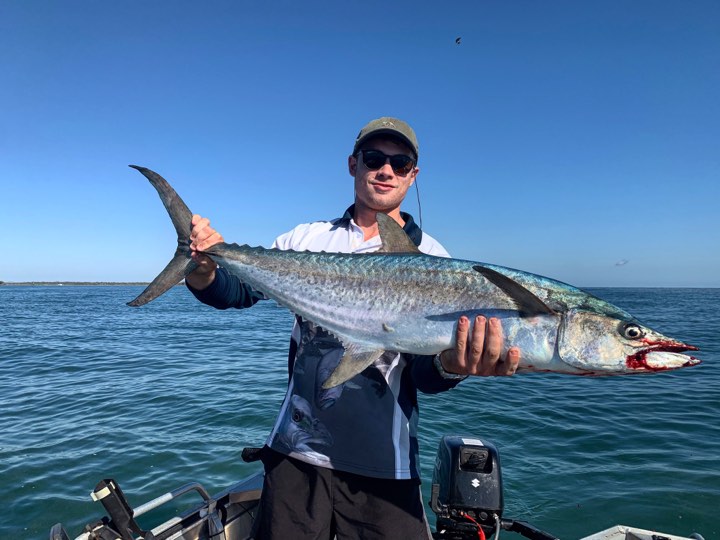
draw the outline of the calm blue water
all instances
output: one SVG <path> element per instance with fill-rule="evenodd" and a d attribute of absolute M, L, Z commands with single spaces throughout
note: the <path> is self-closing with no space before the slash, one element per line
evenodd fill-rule
<path fill-rule="evenodd" d="M 220 312 L 199 304 L 181 286 L 140 310 L 124 306 L 141 291 L 141 287 L 0 287 L 0 538 L 46 538 L 52 524 L 61 521 L 74 537 L 86 522 L 101 515 L 101 507 L 88 496 L 99 479 L 115 477 L 134 506 L 195 479 L 213 494 L 258 468 L 240 460 L 242 447 L 262 444 L 272 425 L 286 386 L 286 353 L 292 319 L 288 312 L 267 301 L 245 311 Z M 474 379 L 443 395 L 421 397 L 421 442 L 425 497 L 429 500 L 429 483 L 438 439 L 445 432 L 475 435 L 493 440 L 501 452 L 505 490 L 505 516 L 523 519 L 568 540 L 620 523 L 677 534 L 702 533 L 707 540 L 720 536 L 720 289 L 594 289 L 594 293 L 621 306 L 657 330 L 701 347 L 702 366 L 650 376 L 589 378 L 554 375 L 523 375 L 505 379 Z"/>

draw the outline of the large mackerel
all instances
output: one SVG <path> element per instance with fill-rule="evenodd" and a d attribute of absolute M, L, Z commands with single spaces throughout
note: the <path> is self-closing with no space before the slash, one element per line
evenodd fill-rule
<path fill-rule="evenodd" d="M 462 314 L 472 319 L 479 314 L 501 318 L 506 350 L 513 345 L 521 349 L 520 371 L 537 371 L 587 375 L 603 375 L 656 372 L 700 364 L 698 359 L 680 353 L 699 349 L 653 331 L 623 310 L 577 288 L 549 278 L 496 265 L 421 254 L 393 218 L 378 213 L 382 251 L 369 254 L 296 252 L 224 243 L 216 245 L 204 253 L 248 285 L 307 320 L 334 334 L 346 350 L 340 363 L 323 385 L 326 389 L 343 383 L 369 366 L 386 350 L 428 356 L 454 347 L 456 322 Z M 157 190 L 178 233 L 178 246 L 173 260 L 129 306 L 140 306 L 160 296 L 196 268 L 190 252 L 191 211 L 164 178 L 145 167 L 131 166 L 141 172 Z"/>

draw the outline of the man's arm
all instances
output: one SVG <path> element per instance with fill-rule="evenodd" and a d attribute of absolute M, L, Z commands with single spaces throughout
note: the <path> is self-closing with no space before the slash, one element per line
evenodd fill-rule
<path fill-rule="evenodd" d="M 191 293 L 200 301 L 217 309 L 240 308 L 245 308 L 250 307 L 260 300 L 264 299 L 263 295 L 242 282 L 235 276 L 231 274 L 225 269 L 221 267 L 217 267 L 215 271 L 215 276 L 212 282 L 206 287 L 200 290 L 196 289 L 190 284 L 186 277 L 186 284 Z"/>

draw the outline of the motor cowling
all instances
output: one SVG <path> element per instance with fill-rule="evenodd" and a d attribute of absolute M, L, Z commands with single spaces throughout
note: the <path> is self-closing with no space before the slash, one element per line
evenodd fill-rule
<path fill-rule="evenodd" d="M 496 525 L 496 521 L 502 517 L 503 507 L 503 499 L 502 482 L 499 456 L 496 446 L 486 439 L 453 435 L 446 435 L 441 439 L 438 449 L 433 473 L 431 507 L 438 517 L 438 521 L 449 519 L 462 523 L 468 516 L 482 525 L 491 528 Z"/>

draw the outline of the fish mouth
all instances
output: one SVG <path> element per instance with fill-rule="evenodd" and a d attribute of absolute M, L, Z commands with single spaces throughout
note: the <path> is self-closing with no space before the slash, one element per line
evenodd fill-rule
<path fill-rule="evenodd" d="M 680 354 L 689 351 L 699 351 L 698 347 L 675 341 L 654 341 L 656 342 L 645 341 L 649 346 L 634 354 L 627 356 L 626 360 L 626 364 L 628 368 L 638 371 L 653 372 L 677 369 L 684 367 L 689 367 L 700 364 L 700 360 L 692 356 Z"/>

